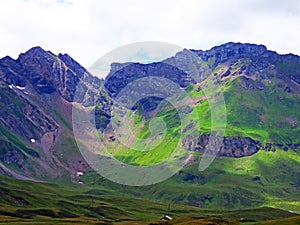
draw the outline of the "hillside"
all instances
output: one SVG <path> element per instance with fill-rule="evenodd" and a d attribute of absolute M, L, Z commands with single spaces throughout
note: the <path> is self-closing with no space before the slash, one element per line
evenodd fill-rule
<path fill-rule="evenodd" d="M 62 186 L 74 185 L 81 189 L 92 187 L 97 190 L 111 190 L 110 195 L 115 196 L 125 193 L 128 198 L 137 197 L 159 204 L 173 203 L 213 209 L 240 209 L 266 206 L 284 209 L 300 213 L 300 130 L 299 126 L 300 114 L 300 57 L 295 55 L 280 55 L 261 45 L 234 43 L 228 43 L 206 51 L 198 50 L 185 50 L 166 60 L 150 64 L 130 63 L 120 64 L 116 62 L 111 65 L 112 69 L 104 81 L 91 74 L 67 54 L 54 54 L 39 47 L 33 48 L 19 56 L 17 60 L 7 57 L 0 59 L 0 168 L 1 180 L 8 176 L 23 180 L 52 183 Z M 123 176 L 122 172 L 131 166 L 142 167 L 156 165 L 167 160 L 166 173 L 154 169 L 150 175 L 156 175 L 158 181 L 147 183 L 147 176 L 135 181 L 139 174 Z M 120 159 L 113 167 L 106 168 L 105 173 L 100 175 L 94 171 L 103 169 L 103 160 Z M 208 161 L 208 167 L 199 172 L 201 160 L 212 155 L 218 156 L 213 160 Z M 125 186 L 126 182 L 133 184 L 144 182 L 148 185 L 143 187 Z M 112 180 L 122 178 L 123 184 L 114 183 L 107 177 L 111 176 Z M 218 144 L 216 148 L 211 147 L 212 142 Z M 143 215 L 134 219 L 147 217 Z"/>
<path fill-rule="evenodd" d="M 216 210 L 200 209 L 196 207 L 186 206 L 174 204 L 169 205 L 145 200 L 138 198 L 134 198 L 122 193 L 117 193 L 109 189 L 95 189 L 88 187 L 84 187 L 68 186 L 62 187 L 52 184 L 38 183 L 27 181 L 20 181 L 5 177 L 2 177 L 0 190 L 2 197 L 0 200 L 0 224 L 22 224 L 26 223 L 35 224 L 113 224 L 117 223 L 124 224 L 148 224 L 159 223 L 163 215 L 167 214 L 175 218 L 174 224 L 180 222 L 197 221 L 205 223 L 209 222 L 215 224 L 226 223 L 237 224 L 241 221 L 268 221 L 272 219 L 278 220 L 297 216 L 297 214 L 281 210 L 266 207 L 260 208 L 240 210 Z M 298 221 L 295 217 L 288 220 L 292 220 Z M 26 190 L 23 189 L 26 185 Z"/>

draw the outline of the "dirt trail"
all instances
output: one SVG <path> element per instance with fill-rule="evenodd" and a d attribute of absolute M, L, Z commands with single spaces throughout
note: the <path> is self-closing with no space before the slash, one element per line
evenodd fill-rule
<path fill-rule="evenodd" d="M 24 176 L 17 173 L 16 173 L 5 166 L 1 163 L 0 164 L 0 168 L 4 170 L 4 171 L 12 176 L 17 179 L 22 180 L 27 180 L 37 182 L 45 182 L 37 179 L 36 179 Z"/>

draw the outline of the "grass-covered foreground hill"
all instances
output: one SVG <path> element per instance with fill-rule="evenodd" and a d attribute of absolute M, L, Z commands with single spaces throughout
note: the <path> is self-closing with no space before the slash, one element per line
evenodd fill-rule
<path fill-rule="evenodd" d="M 97 189 L 81 186 L 70 186 L 60 187 L 56 185 L 26 181 L 18 181 L 11 178 L 1 177 L 0 224 L 106 224 L 161 224 L 160 219 L 166 214 L 174 218 L 174 222 L 170 224 L 190 224 L 186 222 L 192 222 L 198 224 L 237 224 L 248 221 L 258 223 L 263 223 L 271 219 L 280 220 L 294 221 L 298 221 L 297 214 L 285 211 L 267 207 L 251 209 L 237 210 L 211 210 L 174 204 L 169 205 L 147 200 L 140 198 L 133 198 L 109 189 Z"/>

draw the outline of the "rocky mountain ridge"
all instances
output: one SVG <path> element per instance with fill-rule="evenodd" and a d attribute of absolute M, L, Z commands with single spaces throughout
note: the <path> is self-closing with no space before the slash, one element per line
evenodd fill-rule
<path fill-rule="evenodd" d="M 110 122 L 112 101 L 125 86 L 137 79 L 150 76 L 163 77 L 177 84 L 184 89 L 193 86 L 195 93 L 201 89 L 201 82 L 212 74 L 225 90 L 226 85 L 239 81 L 234 88 L 240 88 L 247 95 L 251 96 L 254 92 L 259 95 L 274 84 L 274 88 L 279 90 L 278 98 L 294 100 L 289 103 L 290 107 L 295 106 L 300 92 L 300 57 L 290 54 L 281 56 L 275 52 L 267 50 L 265 46 L 260 45 L 233 43 L 228 43 L 206 51 L 198 50 L 185 50 L 162 62 L 146 64 L 134 63 L 120 64 L 116 63 L 112 64 L 112 69 L 104 81 L 91 74 L 67 54 L 60 54 L 56 55 L 39 47 L 35 47 L 22 54 L 15 60 L 7 56 L 0 60 L 0 96 L 1 100 L 0 117 L 0 142 L 1 150 L 0 159 L 6 165 L 16 165 L 19 171 L 30 171 L 26 161 L 42 163 L 44 155 L 56 158 L 52 164 L 43 165 L 46 171 L 48 167 L 61 167 L 74 174 L 78 168 L 88 170 L 88 166 L 83 163 L 78 163 L 80 156 L 76 156 L 76 164 L 64 159 L 69 156 L 64 147 L 70 145 L 70 151 L 76 152 L 76 145 L 72 135 L 72 106 L 75 102 L 87 107 L 95 106 L 95 119 L 96 127 L 101 133 Z M 299 141 L 293 139 L 283 144 L 281 142 L 275 143 L 276 138 L 272 138 L 264 143 L 252 136 L 243 137 L 239 133 L 232 135 L 227 135 L 219 156 L 240 157 L 251 155 L 264 148 L 271 150 L 278 147 L 280 148 L 297 149 Z M 242 103 L 255 113 L 255 119 L 259 120 L 259 124 L 267 124 L 266 113 L 272 113 L 266 105 L 258 110 L 256 105 L 262 103 L 257 99 L 252 100 L 244 99 Z M 192 151 L 203 151 L 207 143 L 207 134 L 203 133 L 197 140 L 183 140 L 183 146 Z M 299 117 L 294 112 L 285 119 L 297 135 Z M 152 112 L 156 105 L 149 100 L 141 103 Z M 274 123 L 269 119 L 271 125 L 283 128 L 287 126 L 276 119 Z M 193 73 L 194 69 L 205 72 L 200 73 L 199 80 L 194 80 Z M 240 127 L 240 117 L 230 125 L 234 127 Z M 232 112 L 237 108 L 237 113 L 242 115 L 241 110 L 238 106 L 230 103 L 233 107 Z M 199 107 L 203 101 L 195 98 Z M 209 67 L 210 74 L 201 69 Z M 101 90 L 103 84 L 105 91 Z M 254 100 L 254 106 L 251 105 Z M 279 104 L 275 102 L 271 104 Z"/>
<path fill-rule="evenodd" d="M 57 169 L 57 171 L 68 170 L 68 173 L 74 173 L 75 168 L 71 165 L 67 165 L 58 157 L 59 153 L 68 162 L 67 155 L 64 148 L 58 146 L 67 141 L 68 136 L 72 136 L 71 118 L 72 103 L 76 101 L 86 106 L 94 103 L 94 99 L 101 95 L 99 89 L 102 81 L 92 75 L 78 63 L 66 54 L 55 55 L 49 51 L 48 52 L 39 47 L 35 47 L 20 55 L 16 60 L 7 56 L 0 60 L 0 85 L 1 89 L 0 96 L 1 100 L 0 119 L 0 134 L 1 152 L 0 157 L 3 163 L 7 165 L 16 165 L 17 171 L 27 173 L 35 176 L 41 172 L 52 173 L 50 176 L 61 176 L 60 172 L 55 173 L 50 171 Z M 76 145 L 72 144 L 73 152 L 71 155 L 76 153 Z M 31 166 L 36 169 L 29 172 Z M 77 158 L 81 158 L 78 154 Z"/>

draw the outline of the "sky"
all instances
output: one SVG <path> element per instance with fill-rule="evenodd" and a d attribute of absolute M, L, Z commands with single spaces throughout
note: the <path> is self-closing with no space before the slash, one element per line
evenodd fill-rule
<path fill-rule="evenodd" d="M 104 55 L 119 47 L 136 42 L 156 41 L 169 43 L 186 48 L 205 50 L 230 41 L 248 43 L 265 44 L 268 49 L 276 51 L 281 54 L 292 53 L 300 55 L 300 0 L 290 0 L 205 0 L 2 0 L 0 8 L 0 58 L 9 55 L 14 58 L 34 46 L 39 46 L 56 54 L 61 53 L 67 53 L 85 67 L 88 68 Z"/>

